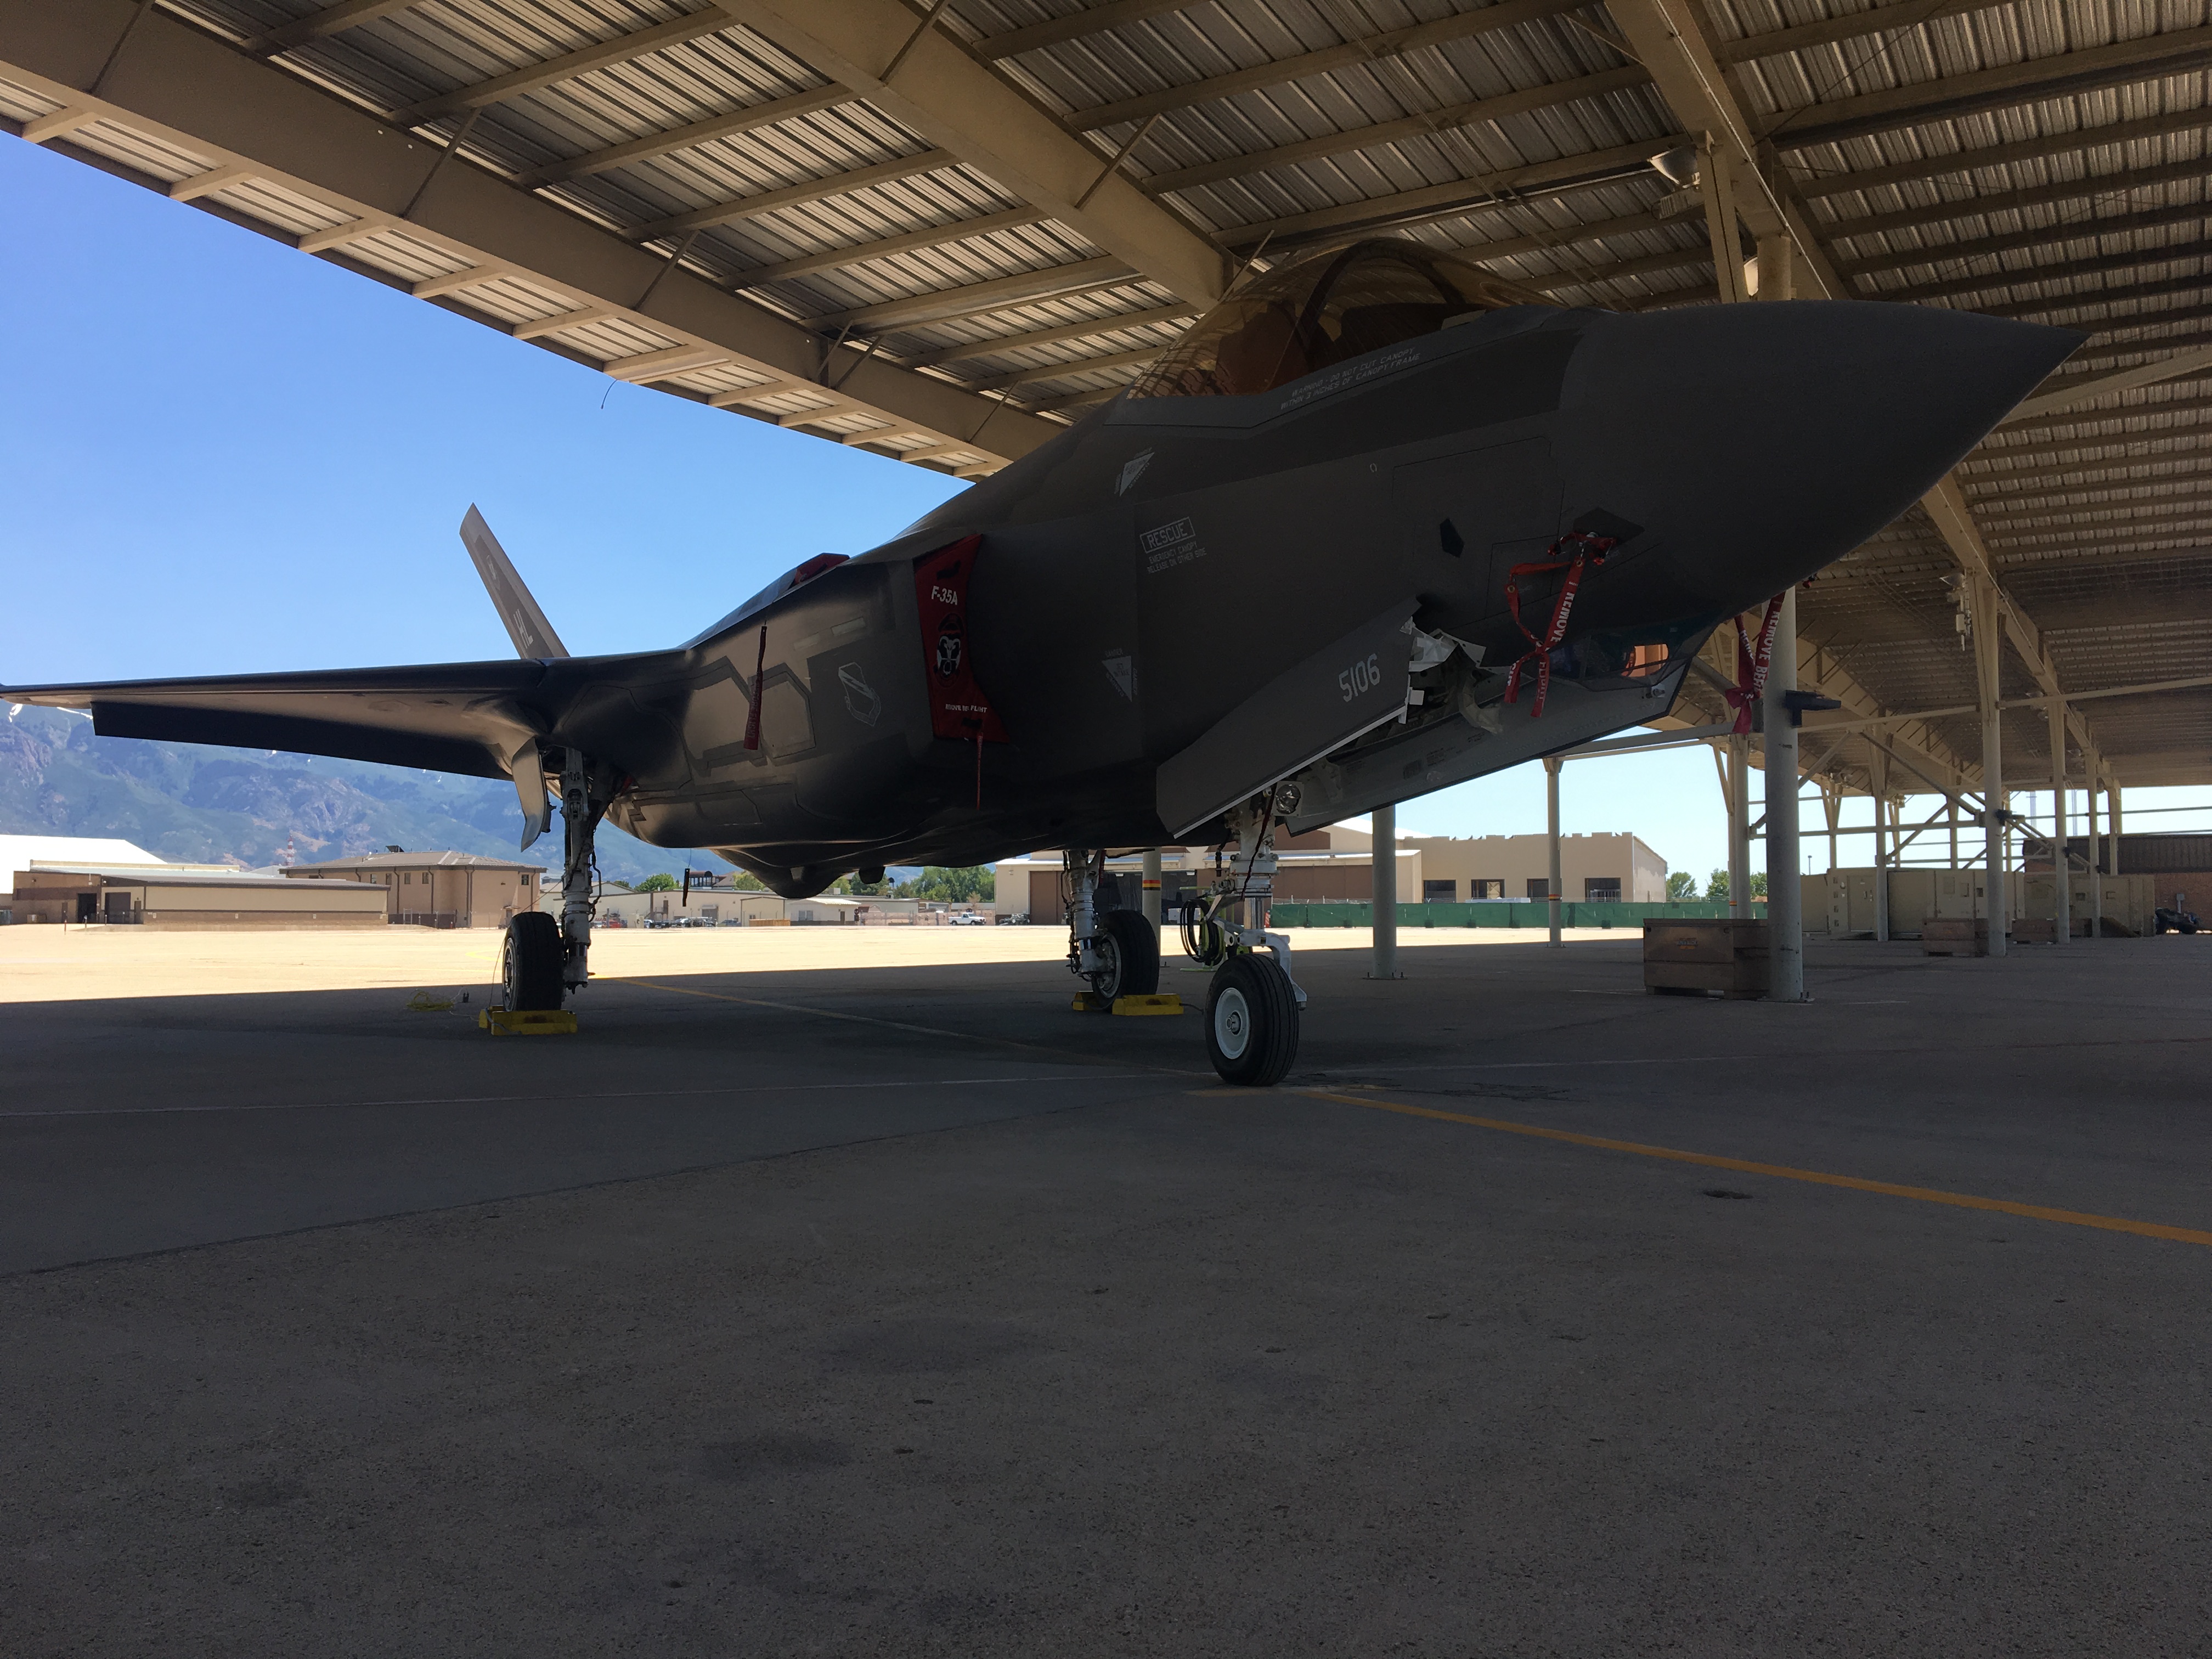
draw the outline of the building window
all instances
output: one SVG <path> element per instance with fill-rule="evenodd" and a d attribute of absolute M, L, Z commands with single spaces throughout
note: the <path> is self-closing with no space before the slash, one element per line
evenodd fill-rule
<path fill-rule="evenodd" d="M 1425 879 L 1423 883 L 1423 902 L 1455 902 L 1457 898 L 1457 884 L 1455 879 L 1432 880 Z"/>
<path fill-rule="evenodd" d="M 1492 879 L 1479 878 L 1469 881 L 1469 899 L 1503 899 L 1505 896 L 1504 890 L 1505 884 L 1503 879 Z"/>
<path fill-rule="evenodd" d="M 1621 899 L 1621 884 L 1620 878 L 1590 878 L 1585 879 L 1585 901 L 1592 902 L 1620 902 Z"/>
<path fill-rule="evenodd" d="M 1545 878 L 1533 878 L 1527 880 L 1527 896 L 1531 899 L 1547 899 L 1550 896 L 1548 879 Z"/>

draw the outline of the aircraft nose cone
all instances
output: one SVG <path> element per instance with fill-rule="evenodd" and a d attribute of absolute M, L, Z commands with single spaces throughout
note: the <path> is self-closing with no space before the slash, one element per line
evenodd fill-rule
<path fill-rule="evenodd" d="M 1644 316 L 1607 316 L 1589 328 L 1570 364 L 1561 400 L 1570 514 L 1596 507 L 1642 526 L 1678 589 L 1725 614 L 1754 603 L 1850 550 L 1919 499 L 2083 339 L 2076 331 L 1899 303 L 1803 301 L 1703 307 Z"/>

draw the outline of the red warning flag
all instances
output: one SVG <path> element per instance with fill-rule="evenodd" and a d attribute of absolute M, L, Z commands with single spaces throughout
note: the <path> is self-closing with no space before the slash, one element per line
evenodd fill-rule
<path fill-rule="evenodd" d="M 935 738 L 996 742 L 1011 741 L 1007 732 L 975 679 L 968 627 L 968 598 L 982 537 L 975 534 L 920 558 L 915 562 L 916 596 Z"/>

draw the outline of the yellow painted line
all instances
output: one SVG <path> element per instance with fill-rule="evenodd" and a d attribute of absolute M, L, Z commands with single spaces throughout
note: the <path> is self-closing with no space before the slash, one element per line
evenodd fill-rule
<path fill-rule="evenodd" d="M 2212 1247 L 2212 1231 L 2100 1215 L 1678 1150 L 1381 1100 L 1311 1090 L 1297 1091 L 1316 1098 L 1398 1114 L 1610 1151 L 1750 1174 L 1792 1180 L 1959 1207 Z"/>

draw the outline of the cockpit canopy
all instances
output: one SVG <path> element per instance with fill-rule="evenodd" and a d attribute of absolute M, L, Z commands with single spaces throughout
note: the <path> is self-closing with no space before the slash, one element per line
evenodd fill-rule
<path fill-rule="evenodd" d="M 1553 304 L 1546 298 L 1478 267 L 1403 240 L 1375 238 L 1269 272 L 1224 301 L 1199 320 L 1130 390 L 1131 398 L 1238 395 L 1261 393 L 1361 355 L 1440 331 L 1468 315 L 1516 306 Z"/>

